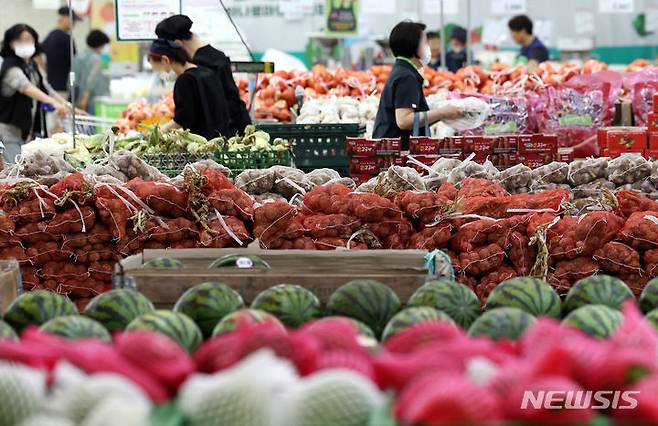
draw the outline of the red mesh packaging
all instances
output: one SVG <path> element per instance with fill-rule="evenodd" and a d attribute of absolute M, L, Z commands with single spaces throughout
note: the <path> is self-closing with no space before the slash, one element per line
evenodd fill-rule
<path fill-rule="evenodd" d="M 30 223 L 22 226 L 16 229 L 15 235 L 23 242 L 28 243 L 35 243 L 42 242 L 55 241 L 58 239 L 56 235 L 46 231 L 47 225 L 45 222 L 39 222 L 37 223 Z"/>
<path fill-rule="evenodd" d="M 111 282 L 114 262 L 108 261 L 95 261 L 90 263 L 88 269 L 90 278 L 94 280 L 105 282 Z"/>
<path fill-rule="evenodd" d="M 439 188 L 437 192 L 440 195 L 450 200 L 454 201 L 457 197 L 458 191 L 454 185 L 448 182 L 444 182 Z"/>
<path fill-rule="evenodd" d="M 202 191 L 207 195 L 217 191 L 236 189 L 232 183 L 224 174 L 213 168 L 200 166 L 201 167 L 196 167 L 197 171 L 201 173 L 204 178 L 204 183 L 202 189 Z"/>
<path fill-rule="evenodd" d="M 23 224 L 51 220 L 55 215 L 55 205 L 53 199 L 41 197 L 23 201 L 13 208 L 8 210 L 7 213 L 8 217 L 17 224 Z"/>
<path fill-rule="evenodd" d="M 624 282 L 631 290 L 637 299 L 639 298 L 646 285 L 651 278 L 648 274 L 640 272 L 641 273 L 625 274 L 621 274 L 617 277 Z"/>
<path fill-rule="evenodd" d="M 557 216 L 551 213 L 533 213 L 529 216 L 527 227 L 527 231 L 526 235 L 531 238 L 535 236 L 536 232 L 539 227 L 544 227 L 550 224 L 554 221 Z M 553 227 L 550 228 L 553 229 Z"/>
<path fill-rule="evenodd" d="M 16 228 L 16 224 L 7 216 L 0 214 L 0 248 L 7 246 L 11 246 L 15 245 L 20 244 L 20 240 L 18 238 L 15 233 Z"/>
<path fill-rule="evenodd" d="M 357 217 L 364 222 L 370 222 L 377 223 L 389 220 L 401 220 L 402 216 L 402 212 L 397 208 L 393 202 L 385 198 L 375 194 L 365 193 L 350 193 L 347 198 L 347 202 L 343 204 L 341 213 Z"/>
<path fill-rule="evenodd" d="M 306 230 L 307 235 L 315 239 L 327 237 L 334 238 L 348 238 L 361 227 L 361 222 L 359 219 L 342 214 L 333 214 L 331 215 L 313 215 L 304 217 L 303 221 L 303 225 Z"/>
<path fill-rule="evenodd" d="M 511 233 L 508 221 L 500 219 L 481 219 L 473 222 L 467 223 L 459 227 L 457 232 L 452 240 L 450 244 L 451 248 L 457 252 L 468 252 L 472 250 L 477 246 L 481 246 L 490 243 L 498 242 L 500 240 L 504 242 L 501 246 L 505 246 L 505 235 Z"/>
<path fill-rule="evenodd" d="M 658 202 L 655 201 L 636 192 L 623 190 L 625 191 L 619 191 L 616 195 L 617 201 L 619 206 L 618 211 L 625 217 L 630 217 L 633 213 L 649 211 L 658 212 Z"/>
<path fill-rule="evenodd" d="M 346 197 L 353 191 L 346 186 L 339 184 L 329 184 L 327 185 L 317 186 L 305 194 L 304 199 L 304 209 L 317 214 L 334 214 L 341 213 L 343 206 L 346 202 Z"/>
<path fill-rule="evenodd" d="M 206 227 L 201 227 L 199 247 L 214 248 L 237 247 L 246 246 L 252 239 L 243 222 L 238 218 L 231 216 L 222 216 L 223 224 L 219 219 L 215 219 L 208 222 Z"/>
<path fill-rule="evenodd" d="M 632 248 L 620 242 L 609 242 L 600 249 L 595 252 L 593 258 L 601 267 L 606 272 L 612 274 L 637 274 L 641 273 L 640 254 Z"/>
<path fill-rule="evenodd" d="M 508 253 L 509 259 L 518 276 L 528 276 L 533 268 L 537 255 L 537 247 L 529 245 L 529 238 L 524 234 L 514 230 L 509 237 L 510 247 Z"/>
<path fill-rule="evenodd" d="M 119 260 L 119 255 L 115 251 L 113 245 L 103 244 L 89 244 L 76 250 L 75 255 L 76 261 L 89 264 L 93 262 L 104 261 Z"/>
<path fill-rule="evenodd" d="M 558 262 L 553 273 L 549 277 L 549 282 L 561 293 L 565 293 L 568 291 L 572 284 L 581 279 L 598 273 L 600 270 L 599 264 L 591 258 L 585 257 L 579 257 L 572 260 L 566 260 Z"/>
<path fill-rule="evenodd" d="M 303 236 L 295 239 L 282 240 L 278 246 L 271 247 L 272 249 L 291 250 L 293 249 L 298 250 L 315 250 L 316 248 L 314 241 L 311 238 Z"/>
<path fill-rule="evenodd" d="M 445 209 L 451 201 L 438 193 L 426 192 L 403 192 L 395 196 L 395 203 L 414 223 L 420 229 L 435 222 L 439 213 Z"/>
<path fill-rule="evenodd" d="M 253 221 L 254 215 L 254 201 L 248 194 L 241 190 L 236 188 L 224 189 L 217 190 L 208 195 L 208 202 L 213 210 L 214 209 L 220 214 L 230 216 L 235 216 L 244 221 Z"/>
<path fill-rule="evenodd" d="M 198 242 L 194 239 L 190 239 L 186 240 L 182 240 L 170 243 L 168 247 L 168 248 L 173 249 L 184 249 L 197 248 L 198 246 Z"/>
<path fill-rule="evenodd" d="M 493 289 L 497 287 L 498 284 L 504 281 L 518 276 L 517 272 L 511 267 L 507 265 L 504 265 L 493 271 L 481 278 L 479 282 L 475 287 L 474 291 L 480 300 L 481 304 L 484 305 L 489 295 Z"/>
<path fill-rule="evenodd" d="M 149 219 L 143 228 L 142 237 L 147 240 L 165 243 L 170 243 L 187 239 L 192 239 L 198 236 L 198 228 L 196 224 L 190 220 L 183 218 L 178 218 L 174 219 L 168 219 L 163 221 L 159 221 L 154 219 Z"/>
<path fill-rule="evenodd" d="M 429 251 L 446 247 L 452 235 L 452 226 L 448 224 L 440 224 L 434 227 L 426 228 L 419 232 L 412 235 L 408 248 L 413 249 L 427 250 Z"/>
<path fill-rule="evenodd" d="M 88 245 L 101 244 L 106 244 L 113 240 L 114 236 L 110 231 L 108 227 L 102 224 L 96 223 L 91 229 L 84 233 L 79 233 L 64 235 L 62 247 L 64 249 L 79 249 Z"/>
<path fill-rule="evenodd" d="M 18 262 L 22 264 L 26 264 L 30 263 L 30 259 L 29 259 L 25 249 L 19 245 L 15 245 L 13 246 L 9 246 L 4 248 L 0 248 L 0 259 L 6 259 L 15 258 Z"/>
<path fill-rule="evenodd" d="M 550 190 L 535 194 L 521 194 L 502 197 L 474 197 L 464 200 L 460 204 L 460 209 L 463 214 L 475 214 L 492 218 L 503 218 L 518 214 L 525 214 L 535 212 L 561 213 L 564 210 L 569 199 L 569 192 L 565 190 Z"/>
<path fill-rule="evenodd" d="M 650 250 L 658 247 L 658 213 L 648 212 L 636 212 L 629 217 L 620 233 L 623 240 L 637 250 Z"/>
<path fill-rule="evenodd" d="M 77 172 L 68 175 L 58 182 L 50 187 L 50 192 L 58 198 L 57 204 L 63 206 L 70 200 L 82 206 L 82 205 L 93 204 L 95 193 L 93 185 L 85 179 L 81 173 Z"/>
<path fill-rule="evenodd" d="M 45 231 L 57 235 L 77 233 L 85 233 L 93 227 L 96 217 L 94 210 L 89 207 L 83 207 L 79 208 L 72 208 L 58 213 L 47 225 Z"/>
<path fill-rule="evenodd" d="M 500 197 L 507 196 L 510 194 L 497 182 L 485 179 L 471 178 L 466 178 L 461 182 L 461 186 L 456 197 L 457 199 L 464 198 L 469 198 L 478 196 L 489 197 Z"/>
<path fill-rule="evenodd" d="M 126 184 L 126 187 L 139 197 L 145 203 L 158 214 L 170 218 L 184 217 L 187 213 L 189 204 L 188 195 L 173 184 L 162 182 L 145 182 L 137 177 Z"/>
<path fill-rule="evenodd" d="M 658 276 L 658 249 L 654 249 L 652 250 L 648 250 L 643 253 L 643 260 L 645 267 L 646 272 L 648 276 L 653 277 Z"/>
<path fill-rule="evenodd" d="M 81 281 L 89 277 L 89 274 L 87 269 L 87 265 L 78 263 L 63 261 L 65 262 L 50 262 L 45 264 L 41 270 L 40 275 L 46 280 L 54 280 L 60 283 L 69 279 L 79 280 Z"/>
<path fill-rule="evenodd" d="M 31 291 L 40 288 L 41 283 L 39 278 L 37 275 L 37 268 L 30 266 L 22 266 L 20 268 L 23 287 L 23 290 L 27 291 Z"/>
<path fill-rule="evenodd" d="M 479 276 L 487 273 L 500 267 L 503 261 L 505 254 L 502 248 L 496 244 L 491 244 L 487 246 L 480 247 L 468 252 L 462 252 L 459 256 L 460 263 L 463 271 L 469 274 Z"/>
<path fill-rule="evenodd" d="M 96 187 L 96 196 L 95 205 L 98 217 L 98 221 L 109 226 L 114 238 L 121 239 L 126 236 L 126 231 L 130 218 L 134 216 L 141 208 L 137 202 L 123 188 L 106 184 L 101 184 Z"/>
<path fill-rule="evenodd" d="M 260 241 L 262 248 L 279 248 L 283 244 L 285 240 L 293 240 L 303 236 L 304 232 L 304 228 L 300 220 L 297 216 L 297 208 L 284 201 L 274 201 L 276 202 L 267 203 L 255 209 L 254 232 L 254 236 Z"/>
<path fill-rule="evenodd" d="M 73 252 L 70 250 L 62 249 L 60 243 L 54 241 L 37 243 L 26 248 L 26 255 L 34 265 L 41 265 L 50 262 L 64 261 L 73 256 Z"/>
<path fill-rule="evenodd" d="M 403 220 L 397 223 L 397 232 L 394 232 L 383 238 L 383 249 L 400 250 L 407 249 L 410 239 L 414 232 L 414 229 L 411 223 L 407 219 L 403 219 Z"/>
<path fill-rule="evenodd" d="M 333 237 L 323 237 L 315 240 L 315 248 L 318 250 L 330 250 L 343 249 L 343 248 L 351 250 L 364 250 L 368 249 L 367 244 L 354 240 L 350 241 L 349 239 Z"/>
<path fill-rule="evenodd" d="M 75 299 L 80 298 L 92 298 L 97 295 L 110 290 L 111 288 L 111 284 L 90 278 L 83 279 L 64 279 L 66 280 L 50 279 L 44 280 L 44 285 L 49 289 L 58 293 L 67 295 L 71 298 Z"/>
<path fill-rule="evenodd" d="M 579 253 L 584 256 L 591 256 L 597 250 L 616 237 L 624 224 L 624 219 L 612 213 L 600 211 L 588 213 L 579 217 L 579 221 L 576 227 L 576 237 L 579 242 L 580 249 Z"/>

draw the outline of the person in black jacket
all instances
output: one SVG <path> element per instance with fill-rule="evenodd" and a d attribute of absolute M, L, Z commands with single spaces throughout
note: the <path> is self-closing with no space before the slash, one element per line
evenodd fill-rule
<path fill-rule="evenodd" d="M 238 88 L 233 78 L 230 60 L 223 52 L 213 47 L 190 31 L 193 23 L 189 17 L 184 15 L 174 15 L 160 22 L 156 27 L 156 35 L 161 39 L 174 41 L 180 44 L 191 58 L 194 64 L 211 69 L 218 78 L 226 96 L 226 102 L 229 114 L 229 130 L 231 134 L 242 133 L 247 125 L 252 124 L 244 102 L 240 98 Z"/>

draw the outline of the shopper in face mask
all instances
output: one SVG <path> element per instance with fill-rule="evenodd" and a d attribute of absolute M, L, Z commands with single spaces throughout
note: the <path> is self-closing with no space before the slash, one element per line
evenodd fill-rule
<path fill-rule="evenodd" d="M 65 116 L 70 109 L 65 100 L 44 80 L 43 74 L 34 61 L 35 57 L 40 53 L 39 38 L 35 30 L 26 24 L 16 24 L 5 32 L 0 55 L 3 59 L 0 69 L 0 139 L 5 145 L 4 159 L 8 162 L 13 162 L 16 156 L 20 153 L 21 145 L 33 136 L 46 137 L 45 113 L 41 105 L 48 104 L 61 116 Z"/>
<path fill-rule="evenodd" d="M 155 40 L 151 46 L 148 58 L 154 72 L 158 73 L 164 81 L 175 81 L 173 94 L 175 106 L 174 119 L 163 126 L 163 130 L 174 128 L 183 128 L 209 139 L 222 135 L 229 136 L 229 117 L 225 101 L 226 97 L 222 87 L 212 71 L 203 67 L 198 67 L 192 63 L 191 59 L 181 45 L 175 42 L 164 40 Z"/>
<path fill-rule="evenodd" d="M 79 101 L 77 106 L 93 115 L 95 112 L 95 106 L 96 98 L 109 95 L 109 79 L 103 72 L 103 62 L 101 56 L 110 45 L 110 39 L 106 34 L 99 30 L 92 30 L 87 37 L 87 48 L 80 53 L 75 59 L 74 64 L 74 68 L 77 84 L 76 91 Z"/>
<path fill-rule="evenodd" d="M 396 61 L 382 93 L 373 133 L 374 138 L 401 138 L 403 150 L 408 149 L 408 141 L 414 130 L 414 126 L 418 128 L 417 136 L 430 136 L 425 134 L 425 124 L 431 125 L 443 119 L 450 119 L 459 118 L 464 114 L 455 107 L 446 107 L 430 111 L 424 95 L 423 88 L 425 81 L 422 72 L 422 67 L 429 64 L 432 54 L 426 38 L 424 24 L 405 21 L 396 25 L 391 32 L 389 39 L 390 47 L 396 57 Z"/>

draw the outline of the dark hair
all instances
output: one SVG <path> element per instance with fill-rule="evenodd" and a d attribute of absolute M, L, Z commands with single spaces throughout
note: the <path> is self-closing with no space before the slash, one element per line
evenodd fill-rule
<path fill-rule="evenodd" d="M 425 24 L 408 21 L 404 21 L 397 24 L 392 30 L 389 37 L 389 41 L 390 47 L 394 55 L 409 58 L 418 57 L 418 50 L 421 38 L 426 28 Z"/>
<path fill-rule="evenodd" d="M 157 24 L 155 31 L 158 38 L 172 41 L 177 40 L 188 40 L 192 39 L 193 35 L 191 31 L 191 28 L 193 24 L 192 20 L 186 15 L 175 15 L 167 18 Z"/>
<path fill-rule="evenodd" d="M 16 24 L 8 29 L 4 34 L 0 56 L 6 58 L 16 56 L 14 51 L 11 47 L 10 44 L 19 38 L 26 31 L 31 34 L 35 41 L 35 46 L 36 50 L 33 57 L 43 52 L 42 51 L 39 41 L 38 33 L 30 26 L 26 24 Z"/>
<path fill-rule="evenodd" d="M 441 38 L 439 33 L 435 31 L 430 31 L 426 33 L 426 36 L 428 40 L 431 39 L 439 39 Z"/>
<path fill-rule="evenodd" d="M 184 64 L 193 61 L 182 46 L 175 42 L 167 40 L 158 39 L 153 41 L 149 53 L 149 58 L 153 61 L 158 63 L 162 61 L 162 57 L 166 56 L 172 61 L 180 64 Z"/>
<path fill-rule="evenodd" d="M 103 32 L 99 30 L 91 30 L 87 37 L 86 42 L 89 47 L 93 49 L 104 46 L 110 42 L 109 37 Z"/>
<path fill-rule="evenodd" d="M 466 29 L 460 26 L 455 26 L 453 27 L 450 38 L 458 41 L 462 44 L 466 44 L 467 42 L 468 34 Z"/>
<path fill-rule="evenodd" d="M 509 29 L 513 31 L 520 31 L 525 30 L 529 35 L 533 35 L 533 22 L 528 16 L 524 15 L 517 15 L 509 20 L 508 25 Z"/>

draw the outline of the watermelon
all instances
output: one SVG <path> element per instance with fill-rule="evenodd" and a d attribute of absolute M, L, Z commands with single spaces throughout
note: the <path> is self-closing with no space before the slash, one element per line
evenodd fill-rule
<path fill-rule="evenodd" d="M 41 326 L 48 321 L 59 316 L 78 315 L 78 311 L 72 301 L 66 297 L 47 290 L 35 290 L 21 295 L 10 304 L 5 314 L 4 319 L 16 332 L 20 333 L 29 325 Z"/>
<path fill-rule="evenodd" d="M 327 322 L 340 322 L 344 321 L 355 327 L 358 333 L 362 336 L 370 338 L 375 339 L 375 336 L 372 330 L 367 325 L 360 321 L 355 319 L 343 316 L 328 316 L 314 321 L 314 323 Z"/>
<path fill-rule="evenodd" d="M 40 371 L 33 370 L 16 364 L 2 363 L 0 366 L 0 426 L 11 426 L 20 425 L 22 421 L 28 418 L 33 414 L 40 411 L 45 397 L 46 381 L 46 374 Z"/>
<path fill-rule="evenodd" d="M 658 308 L 647 313 L 645 317 L 651 324 L 658 328 Z"/>
<path fill-rule="evenodd" d="M 625 300 L 634 298 L 633 293 L 624 282 L 614 277 L 603 275 L 595 275 L 583 279 L 579 281 L 569 290 L 564 303 L 564 309 L 565 313 L 571 312 L 585 305 L 605 305 L 611 308 L 619 310 Z"/>
<path fill-rule="evenodd" d="M 658 278 L 655 278 L 648 282 L 642 292 L 639 300 L 641 309 L 645 314 L 658 308 Z"/>
<path fill-rule="evenodd" d="M 317 297 L 310 291 L 298 285 L 282 284 L 270 288 L 258 294 L 252 303 L 251 308 L 269 313 L 275 316 L 285 325 L 291 327 L 298 327 L 304 323 L 320 316 L 321 314 L 321 304 Z"/>
<path fill-rule="evenodd" d="M 167 336 L 178 343 L 189 352 L 193 353 L 203 341 L 202 333 L 196 324 L 190 318 L 183 314 L 165 310 L 156 310 L 156 311 L 144 314 L 133 320 L 126 328 L 127 331 L 140 330 L 154 331 Z"/>
<path fill-rule="evenodd" d="M 13 340 L 17 340 L 18 336 L 10 325 L 4 321 L 0 320 L 0 340 L 6 339 Z"/>
<path fill-rule="evenodd" d="M 426 283 L 415 291 L 409 300 L 408 305 L 410 307 L 429 306 L 446 313 L 459 325 L 467 329 L 471 324 L 481 313 L 481 309 L 479 300 L 475 293 L 469 288 L 463 284 L 447 280 L 440 280 Z"/>
<path fill-rule="evenodd" d="M 276 317 L 266 312 L 253 309 L 243 309 L 227 315 L 217 324 L 213 331 L 212 336 L 216 336 L 234 331 L 242 326 L 264 322 L 273 322 L 280 325 L 283 329 L 284 326 Z"/>
<path fill-rule="evenodd" d="M 516 307 L 534 316 L 548 316 L 557 319 L 561 319 L 561 304 L 559 296 L 551 286 L 541 279 L 533 278 L 525 278 L 519 277 L 504 281 L 494 288 L 487 299 L 486 308 L 491 309 L 502 307 Z"/>
<path fill-rule="evenodd" d="M 417 323 L 435 321 L 445 321 L 454 324 L 454 322 L 451 317 L 447 314 L 434 308 L 425 306 L 407 308 L 399 312 L 389 321 L 384 330 L 382 336 L 382 340 L 384 341 L 395 334 Z"/>
<path fill-rule="evenodd" d="M 141 315 L 155 310 L 153 305 L 143 294 L 131 289 L 115 289 L 97 296 L 92 299 L 87 305 L 84 311 L 85 316 L 99 322 L 111 333 L 124 330 L 131 321 Z"/>
<path fill-rule="evenodd" d="M 183 269 L 184 267 L 183 263 L 179 260 L 170 258 L 157 258 L 151 260 L 144 263 L 143 268 L 160 269 Z"/>
<path fill-rule="evenodd" d="M 572 326 L 577 328 L 591 336 L 601 338 L 606 338 L 613 334 L 617 328 L 621 320 L 621 313 L 617 310 L 605 305 L 597 304 L 583 306 L 573 311 L 565 317 L 562 324 Z"/>
<path fill-rule="evenodd" d="M 93 338 L 109 342 L 111 339 L 109 332 L 98 322 L 92 319 L 81 316 L 66 316 L 54 318 L 41 326 L 40 330 L 72 340 L 80 339 Z"/>
<path fill-rule="evenodd" d="M 195 286 L 187 290 L 179 299 L 174 307 L 174 312 L 178 312 L 186 315 L 192 319 L 199 327 L 205 338 L 210 337 L 215 327 L 221 319 L 232 312 L 244 308 L 244 301 L 239 293 L 225 284 L 212 282 L 207 282 Z"/>
<path fill-rule="evenodd" d="M 473 322 L 468 332 L 470 336 L 487 336 L 494 340 L 508 339 L 515 340 L 519 338 L 535 320 L 534 316 L 518 308 L 512 307 L 503 307 L 492 309 L 487 311 Z"/>
<path fill-rule="evenodd" d="M 270 265 L 265 261 L 259 257 L 255 256 L 237 255 L 227 255 L 213 261 L 208 268 L 211 269 L 229 267 L 234 267 L 247 269 L 251 268 L 264 269 L 269 269 Z"/>
<path fill-rule="evenodd" d="M 350 317 L 362 321 L 371 328 L 378 338 L 388 322 L 400 309 L 400 302 L 396 294 L 388 287 L 376 281 L 370 280 L 356 280 L 348 283 L 337 289 L 331 296 L 328 303 L 328 310 L 331 315 L 341 315 Z"/>

